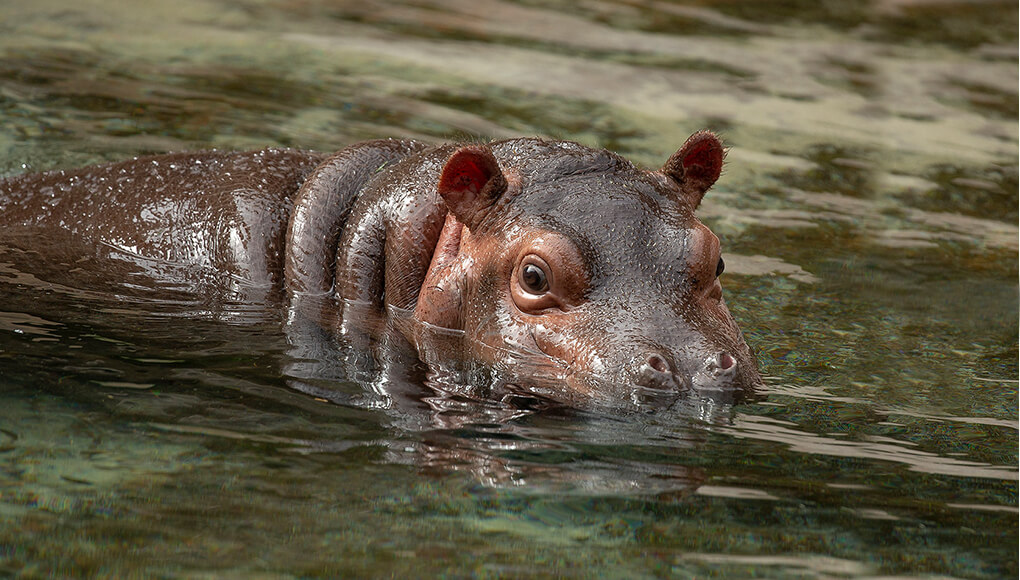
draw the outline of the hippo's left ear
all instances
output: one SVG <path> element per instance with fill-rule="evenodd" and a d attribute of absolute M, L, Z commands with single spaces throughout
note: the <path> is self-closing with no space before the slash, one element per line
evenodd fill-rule
<path fill-rule="evenodd" d="M 507 188 L 507 182 L 491 150 L 485 146 L 465 146 L 455 151 L 445 164 L 438 183 L 438 193 L 442 196 L 451 212 L 472 231 L 483 219 L 487 211 Z"/>
<path fill-rule="evenodd" d="M 689 137 L 682 147 L 667 160 L 661 171 L 679 184 L 684 196 L 693 208 L 697 208 L 706 192 L 717 180 L 721 173 L 725 151 L 718 137 L 709 131 L 700 131 Z"/>

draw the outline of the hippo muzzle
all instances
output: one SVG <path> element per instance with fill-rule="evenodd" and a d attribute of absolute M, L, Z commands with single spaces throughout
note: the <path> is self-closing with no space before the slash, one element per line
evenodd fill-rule
<path fill-rule="evenodd" d="M 599 312 L 606 304 L 598 303 L 587 312 L 578 309 L 557 325 L 526 320 L 498 327 L 474 328 L 470 334 L 487 343 L 476 354 L 481 357 L 496 355 L 491 362 L 513 372 L 520 381 L 530 378 L 542 386 L 558 380 L 569 388 L 568 398 L 582 400 L 624 400 L 649 399 L 666 400 L 683 397 L 710 397 L 727 402 L 738 402 L 762 383 L 754 359 L 724 304 L 719 304 L 712 320 L 686 320 L 661 307 L 622 308 L 614 305 L 611 313 Z M 485 322 L 493 325 L 499 318 L 489 318 Z M 531 353 L 522 358 L 519 353 Z"/>

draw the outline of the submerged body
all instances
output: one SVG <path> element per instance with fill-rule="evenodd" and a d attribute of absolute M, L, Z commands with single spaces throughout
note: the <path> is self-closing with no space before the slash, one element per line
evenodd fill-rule
<path fill-rule="evenodd" d="M 520 139 L 470 146 L 431 146 L 411 141 L 382 140 L 353 145 L 331 156 L 291 150 L 173 154 L 75 170 L 17 176 L 0 182 L 0 226 L 65 231 L 90 243 L 150 259 L 191 266 L 230 282 L 223 289 L 252 298 L 278 294 L 292 305 L 315 303 L 313 322 L 336 337 L 396 327 L 428 363 L 436 358 L 434 337 L 438 331 L 446 337 L 442 355 L 498 370 L 516 387 L 538 396 L 572 404 L 656 394 L 682 395 L 692 390 L 742 394 L 761 382 L 755 362 L 723 300 L 719 277 L 723 268 L 718 239 L 693 214 L 722 169 L 723 148 L 714 135 L 704 132 L 692 136 L 658 171 L 641 171 L 617 155 L 569 142 Z"/>

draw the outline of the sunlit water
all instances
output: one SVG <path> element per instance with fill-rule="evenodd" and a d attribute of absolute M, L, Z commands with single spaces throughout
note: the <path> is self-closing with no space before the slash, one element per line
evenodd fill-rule
<path fill-rule="evenodd" d="M 714 413 L 621 414 L 544 411 L 516 413 L 430 394 L 412 372 L 403 387 L 418 406 L 403 406 L 371 384 L 331 383 L 332 402 L 295 389 L 319 361 L 298 359 L 283 333 L 283 313 L 249 304 L 209 304 L 187 293 L 151 292 L 136 274 L 109 281 L 109 261 L 56 240 L 0 239 L 0 575 L 146 577 L 480 576 L 485 577 L 842 577 L 884 575 L 993 578 L 1017 575 L 1017 10 L 1010 2 L 592 2 L 328 2 L 324 0 L 131 2 L 34 0 L 0 5 L 0 176 L 171 150 L 287 146 L 331 151 L 358 140 L 387 136 L 437 141 L 541 134 L 611 148 L 646 166 L 659 166 L 694 129 L 716 129 L 731 148 L 726 172 L 700 211 L 724 243 L 726 300 L 758 354 L 768 385 L 760 399 Z"/>

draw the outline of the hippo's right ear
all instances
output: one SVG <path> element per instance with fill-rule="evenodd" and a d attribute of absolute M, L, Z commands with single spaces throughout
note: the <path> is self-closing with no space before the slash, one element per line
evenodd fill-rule
<path fill-rule="evenodd" d="M 470 230 L 474 230 L 484 217 L 487 211 L 507 188 L 507 182 L 491 150 L 485 146 L 465 146 L 455 151 L 447 161 L 444 167 L 438 183 L 438 193 L 442 196 L 451 212 Z"/>
<path fill-rule="evenodd" d="M 725 151 L 718 137 L 709 131 L 699 131 L 688 138 L 681 148 L 668 159 L 661 171 L 679 184 L 685 198 L 690 203 L 692 208 L 697 208 L 706 192 L 716 181 L 721 173 Z"/>

